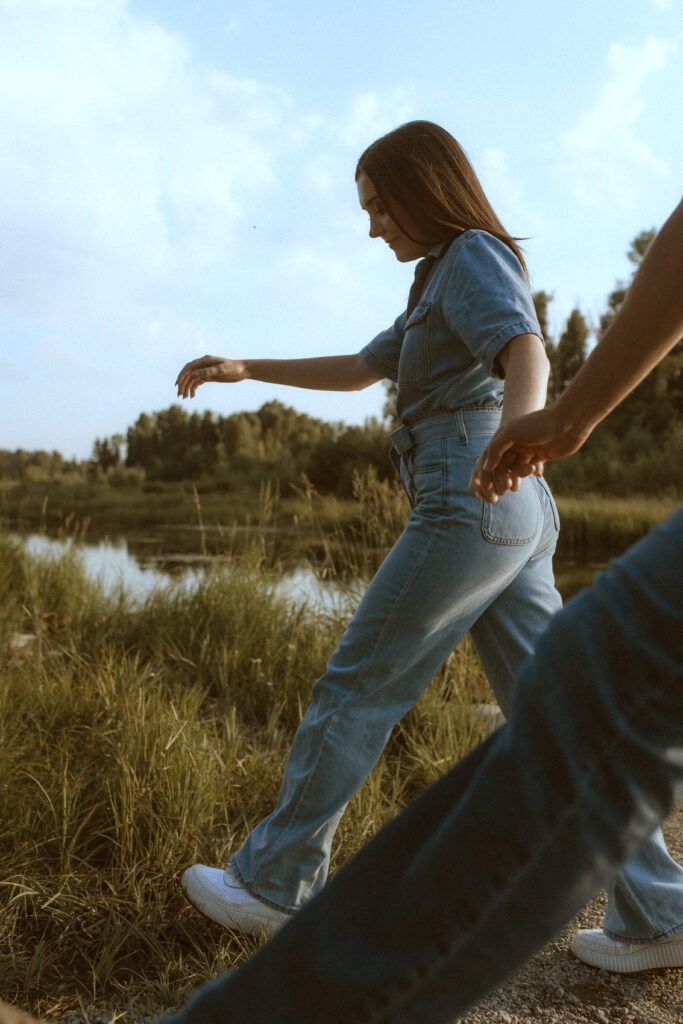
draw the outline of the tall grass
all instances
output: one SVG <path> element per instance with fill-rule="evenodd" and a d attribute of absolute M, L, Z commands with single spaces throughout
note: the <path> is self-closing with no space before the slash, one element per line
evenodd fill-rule
<path fill-rule="evenodd" d="M 652 526 L 666 518 L 680 502 L 676 497 L 656 496 L 646 498 L 641 496 L 617 497 L 589 493 L 576 495 L 561 495 L 557 500 L 561 521 L 558 554 L 565 559 L 584 560 L 603 560 L 621 553 L 646 533 Z"/>
<path fill-rule="evenodd" d="M 0 724 L 0 845 L 3 856 L 0 927 L 0 994 L 45 1016 L 57 1016 L 76 1006 L 97 1003 L 150 1013 L 179 1004 L 198 983 L 251 955 L 257 943 L 210 924 L 184 903 L 178 881 L 183 868 L 197 859 L 220 865 L 275 801 L 289 744 L 316 679 L 342 630 L 351 607 L 325 613 L 283 597 L 255 529 L 253 546 L 234 561 L 230 575 L 212 571 L 191 591 L 173 585 L 135 606 L 123 591 L 109 596 L 85 576 L 76 545 L 58 557 L 28 557 L 21 546 L 0 533 L 0 697 L 4 711 Z M 335 869 L 408 800 L 478 741 L 483 727 L 470 705 L 487 697 L 487 685 L 470 647 L 464 644 L 447 662 L 419 704 L 396 729 L 383 758 L 346 813 L 332 856 Z"/>

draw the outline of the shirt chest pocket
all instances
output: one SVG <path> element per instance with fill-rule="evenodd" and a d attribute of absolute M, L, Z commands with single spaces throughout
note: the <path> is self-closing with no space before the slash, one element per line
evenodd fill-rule
<path fill-rule="evenodd" d="M 398 366 L 398 385 L 413 385 L 424 384 L 428 381 L 430 374 L 429 341 L 429 323 L 431 302 L 420 302 L 413 311 L 406 324 Z"/>

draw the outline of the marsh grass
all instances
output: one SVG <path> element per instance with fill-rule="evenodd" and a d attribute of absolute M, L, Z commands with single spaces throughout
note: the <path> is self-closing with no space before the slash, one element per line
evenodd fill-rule
<path fill-rule="evenodd" d="M 351 602 L 328 613 L 283 597 L 276 586 L 279 576 L 264 528 L 274 512 L 265 510 L 247 550 L 233 556 L 230 575 L 210 571 L 192 591 L 173 584 L 135 605 L 124 591 L 107 595 L 86 576 L 75 544 L 58 556 L 29 557 L 21 545 L 0 533 L 0 701 L 0 844 L 3 860 L 0 930 L 0 994 L 50 1018 L 73 1008 L 97 1003 L 142 1013 L 179 1005 L 200 982 L 251 955 L 257 943 L 212 925 L 187 906 L 178 886 L 181 871 L 196 859 L 220 865 L 275 801 L 290 740 L 309 698 L 312 681 L 320 674 L 351 610 Z M 487 698 L 487 683 L 467 642 L 447 662 L 421 701 L 396 729 L 383 757 L 345 815 L 332 856 L 334 869 L 363 844 L 414 795 L 477 742 L 483 728 L 471 705 Z M 353 545 L 340 529 L 328 542 L 336 574 L 345 575 Z M 376 522 L 363 535 L 376 548 L 393 527 L 375 488 Z M 17 648 L 17 634 L 34 639 Z"/>
<path fill-rule="evenodd" d="M 654 495 L 650 497 L 634 496 L 623 498 L 594 494 L 562 495 L 557 500 L 561 521 L 561 526 L 558 545 L 558 555 L 564 559 L 581 561 L 598 560 L 602 561 L 619 554 L 645 534 L 652 526 L 666 518 L 679 504 L 680 498 Z"/>

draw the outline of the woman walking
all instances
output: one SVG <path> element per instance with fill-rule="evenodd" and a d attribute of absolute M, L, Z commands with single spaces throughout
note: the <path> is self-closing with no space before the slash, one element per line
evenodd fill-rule
<path fill-rule="evenodd" d="M 383 239 L 401 263 L 420 259 L 405 311 L 358 354 L 289 360 L 234 360 L 208 356 L 186 364 L 176 381 L 180 397 L 193 397 L 198 386 L 209 381 L 234 383 L 247 379 L 328 390 L 356 390 L 386 377 L 397 382 L 398 429 L 392 434 L 392 455 L 412 505 L 408 524 L 367 589 L 323 675 L 314 685 L 311 703 L 296 733 L 275 810 L 254 828 L 225 869 L 194 865 L 183 874 L 182 885 L 189 900 L 202 913 L 225 926 L 254 934 L 276 928 L 325 885 L 332 839 L 345 806 L 375 765 L 396 722 L 415 704 L 438 669 L 468 630 L 500 706 L 505 713 L 514 676 L 561 602 L 554 585 L 551 564 L 559 522 L 546 482 L 532 475 L 494 504 L 478 502 L 468 491 L 469 478 L 481 452 L 501 422 L 544 406 L 549 367 L 520 248 L 499 221 L 461 147 L 449 133 L 432 123 L 416 120 L 373 142 L 357 162 L 356 181 L 360 203 L 370 219 L 370 237 Z"/>

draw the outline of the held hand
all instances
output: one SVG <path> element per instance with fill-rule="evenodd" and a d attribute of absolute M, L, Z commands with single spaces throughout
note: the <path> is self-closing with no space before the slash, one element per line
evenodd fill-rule
<path fill-rule="evenodd" d="M 470 477 L 469 490 L 479 501 L 486 500 L 493 503 L 497 502 L 498 498 L 509 491 L 516 491 L 520 489 L 521 479 L 526 473 L 515 474 L 504 464 L 499 464 L 495 469 L 491 470 L 485 467 L 486 449 L 477 461 Z"/>
<path fill-rule="evenodd" d="M 244 361 L 206 355 L 187 363 L 180 372 L 175 384 L 178 390 L 178 397 L 187 398 L 194 398 L 197 389 L 201 384 L 211 381 L 227 383 L 235 383 L 246 379 L 248 375 Z"/>
<path fill-rule="evenodd" d="M 542 476 L 545 462 L 572 454 L 582 445 L 588 435 L 560 428 L 554 406 L 513 419 L 500 427 L 478 461 L 470 482 L 470 491 L 481 500 L 495 501 L 509 489 L 518 489 L 521 478 L 532 474 Z M 511 484 L 506 487 L 506 475 Z"/>

